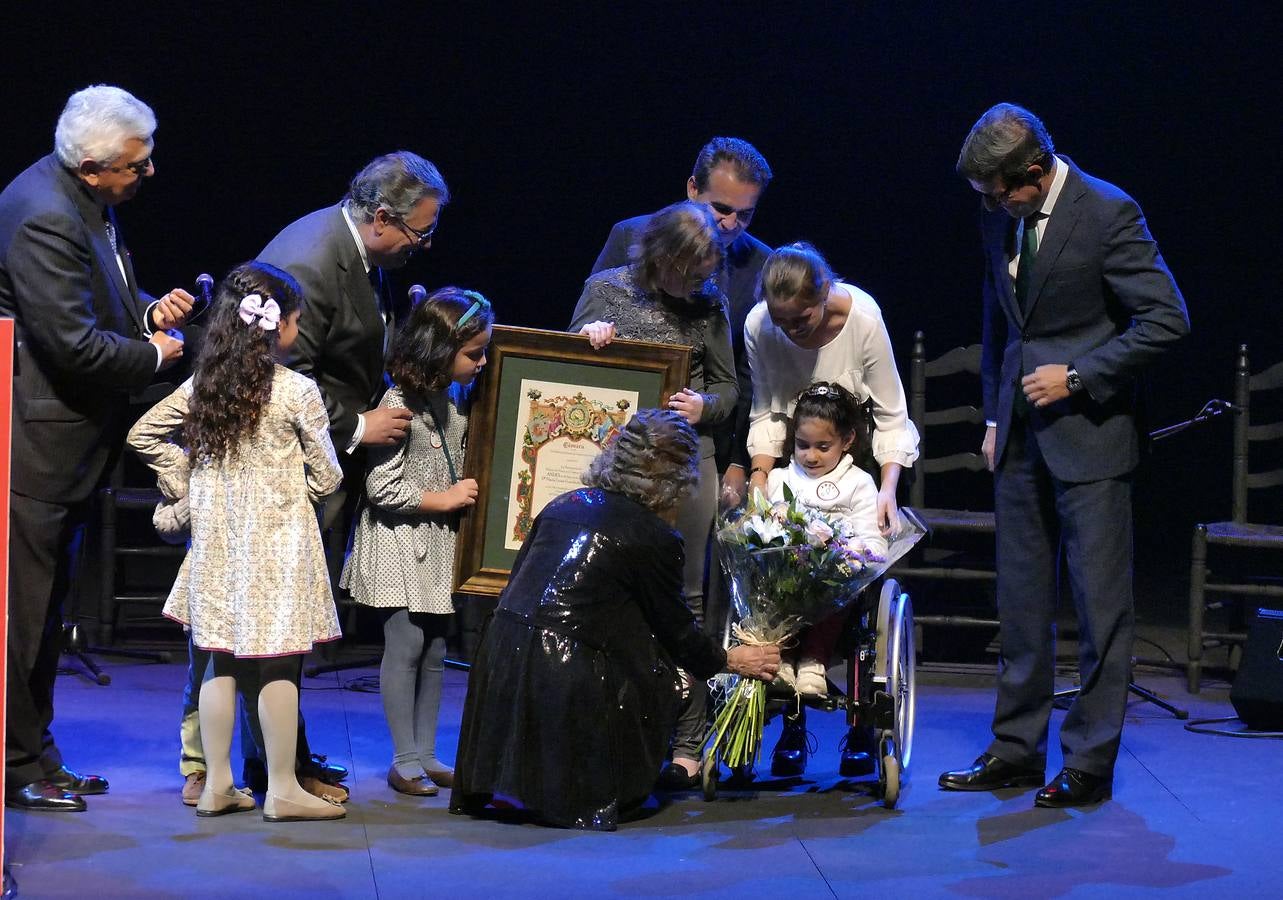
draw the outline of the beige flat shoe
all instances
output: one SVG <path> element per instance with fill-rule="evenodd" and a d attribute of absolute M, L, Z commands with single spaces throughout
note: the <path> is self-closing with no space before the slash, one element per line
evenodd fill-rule
<path fill-rule="evenodd" d="M 263 809 L 263 820 L 269 822 L 282 822 L 342 819 L 347 813 L 340 804 L 326 799 L 324 807 L 316 807 L 299 803 L 275 796 L 269 793 L 266 798 Z"/>
<path fill-rule="evenodd" d="M 438 795 L 439 791 L 438 787 L 429 782 L 429 776 L 425 775 L 407 779 L 399 775 L 394 765 L 387 773 L 387 783 L 397 792 L 408 795 L 425 797 Z"/>
<path fill-rule="evenodd" d="M 256 809 L 256 804 L 252 795 L 247 790 L 233 788 L 226 793 L 216 794 L 206 787 L 196 805 L 196 815 L 200 817 L 214 817 Z"/>
<path fill-rule="evenodd" d="M 201 795 L 204 791 L 206 780 L 206 774 L 203 770 L 187 775 L 182 790 L 181 797 L 184 805 L 192 807 L 197 806 Z"/>
<path fill-rule="evenodd" d="M 439 787 L 448 788 L 452 788 L 454 781 L 454 769 L 442 769 L 438 770 L 427 771 L 427 775 L 433 783 Z"/>
<path fill-rule="evenodd" d="M 299 779 L 300 786 L 310 794 L 326 801 L 336 803 L 344 803 L 348 801 L 351 793 L 343 784 L 330 784 L 313 776 L 304 776 Z"/>

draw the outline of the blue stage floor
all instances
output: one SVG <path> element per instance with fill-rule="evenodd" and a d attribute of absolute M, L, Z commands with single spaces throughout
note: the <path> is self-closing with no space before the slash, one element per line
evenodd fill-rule
<path fill-rule="evenodd" d="M 853 897 L 1283 897 L 1283 852 L 1278 841 L 1280 744 L 1191 734 L 1163 711 L 1137 700 L 1131 707 L 1112 801 L 1088 812 L 1033 809 L 1033 792 L 941 793 L 935 783 L 940 770 L 967 764 L 986 744 L 992 700 L 988 677 L 934 673 L 920 675 L 917 742 L 901 807 L 888 812 L 862 786 L 837 779 L 838 715 L 810 717 L 820 748 L 804 781 L 719 797 L 713 804 L 689 794 L 610 835 L 472 820 L 447 814 L 448 792 L 422 802 L 395 794 L 383 782 L 391 754 L 378 696 L 338 689 L 362 670 L 310 680 L 303 700 L 313 746 L 354 771 L 348 819 L 331 823 L 265 824 L 256 813 L 201 820 L 179 802 L 177 727 L 183 666 L 107 663 L 114 684 L 103 688 L 71 675 L 59 678 L 57 734 L 71 767 L 110 777 L 111 794 L 90 799 L 87 814 L 7 813 L 8 855 L 23 898 L 173 898 L 654 897 L 816 898 Z M 1176 676 L 1146 674 L 1141 680 L 1200 716 L 1230 715 L 1224 686 L 1189 698 Z M 443 757 L 452 760 L 466 675 L 448 672 L 440 744 Z M 768 750 L 779 724 L 767 733 Z"/>

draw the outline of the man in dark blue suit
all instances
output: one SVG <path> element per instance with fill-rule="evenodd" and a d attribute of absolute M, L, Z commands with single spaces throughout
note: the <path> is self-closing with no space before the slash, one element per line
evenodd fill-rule
<path fill-rule="evenodd" d="M 113 209 L 136 194 L 144 180 L 154 174 L 152 134 L 156 124 L 151 108 L 120 88 L 97 85 L 72 94 L 56 126 L 55 151 L 21 173 L 0 194 L 0 315 L 15 320 L 16 348 L 13 406 L 5 802 L 28 810 L 81 811 L 87 807 L 81 795 L 105 793 L 107 780 L 67 770 L 51 732 L 54 682 L 62 643 L 62 601 L 75 584 L 75 564 L 90 497 L 113 466 L 124 444 L 130 395 L 141 390 L 182 355 L 182 342 L 165 332 L 186 323 L 194 298 L 179 289 L 152 303 L 140 291 Z"/>
<path fill-rule="evenodd" d="M 999 620 L 1002 654 L 991 745 L 969 768 L 941 774 L 940 787 L 959 791 L 1042 785 L 1054 689 L 1055 625 L 1060 560 L 1063 551 L 1078 622 L 1081 688 L 1060 729 L 1064 768 L 1036 794 L 1038 807 L 1083 806 L 1110 797 L 1130 678 L 1133 632 L 1131 474 L 1139 462 L 1140 440 L 1134 412 L 1136 377 L 1190 329 L 1185 303 L 1133 199 L 1114 186 L 1086 174 L 1055 150 L 1042 121 L 1022 107 L 1001 103 L 983 114 L 964 142 L 956 169 L 984 199 L 982 230 L 985 258 L 982 379 L 987 426 L 982 449 L 995 478 Z"/>

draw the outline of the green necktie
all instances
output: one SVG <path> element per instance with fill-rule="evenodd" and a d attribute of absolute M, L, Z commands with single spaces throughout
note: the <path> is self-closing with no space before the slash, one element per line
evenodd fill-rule
<path fill-rule="evenodd" d="M 1027 216 L 1023 221 L 1023 232 L 1020 257 L 1018 263 L 1015 281 L 1015 293 L 1021 312 L 1027 312 L 1028 289 L 1033 266 L 1036 259 L 1038 248 L 1037 224 L 1038 214 Z"/>

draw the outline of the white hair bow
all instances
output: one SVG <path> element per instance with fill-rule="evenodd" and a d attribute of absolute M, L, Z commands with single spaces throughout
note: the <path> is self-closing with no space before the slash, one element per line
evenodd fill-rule
<path fill-rule="evenodd" d="M 277 302 L 271 297 L 264 298 L 256 293 L 245 296 L 241 301 L 239 307 L 239 314 L 242 320 L 248 325 L 256 325 L 266 331 L 276 330 L 280 320 L 280 308 Z"/>

